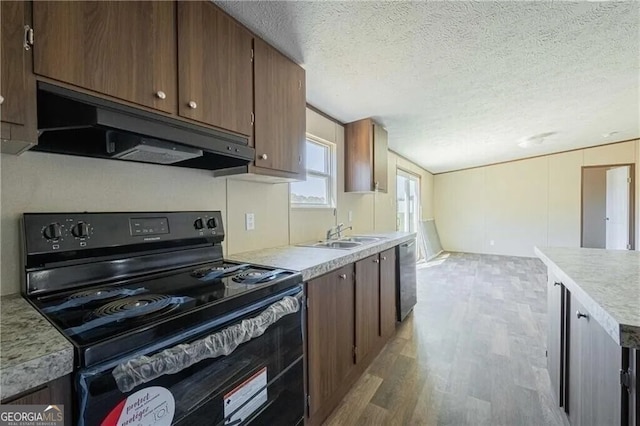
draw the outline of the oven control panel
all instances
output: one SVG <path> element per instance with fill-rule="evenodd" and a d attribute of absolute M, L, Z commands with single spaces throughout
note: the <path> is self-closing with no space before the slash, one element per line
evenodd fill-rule
<path fill-rule="evenodd" d="M 125 213 L 24 213 L 23 218 L 23 229 L 27 255 L 112 247 L 176 240 L 203 238 L 217 242 L 224 240 L 221 211 L 211 211 L 209 212 L 153 212 Z"/>

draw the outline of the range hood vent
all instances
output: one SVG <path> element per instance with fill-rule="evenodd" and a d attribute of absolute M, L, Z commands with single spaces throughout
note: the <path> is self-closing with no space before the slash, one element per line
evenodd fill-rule
<path fill-rule="evenodd" d="M 53 153 L 168 165 L 217 171 L 214 175 L 226 175 L 242 172 L 255 157 L 255 150 L 249 146 L 247 137 L 206 128 L 119 104 L 45 83 L 38 83 L 38 128 L 40 134 L 38 144 L 31 150 Z"/>

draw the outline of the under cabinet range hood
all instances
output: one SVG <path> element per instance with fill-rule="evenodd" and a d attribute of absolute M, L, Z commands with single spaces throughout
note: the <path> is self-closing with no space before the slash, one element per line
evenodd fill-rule
<path fill-rule="evenodd" d="M 39 135 L 38 144 L 31 149 L 35 151 L 168 165 L 217 171 L 213 175 L 225 175 L 237 173 L 254 160 L 255 150 L 249 146 L 247 137 L 195 125 L 73 91 L 40 81 L 38 85 L 38 125 Z"/>

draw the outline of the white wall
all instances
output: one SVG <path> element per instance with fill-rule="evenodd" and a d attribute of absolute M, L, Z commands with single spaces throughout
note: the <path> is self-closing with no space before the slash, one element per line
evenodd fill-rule
<path fill-rule="evenodd" d="M 21 272 L 21 253 L 19 233 L 19 217 L 25 212 L 125 211 L 222 210 L 226 234 L 224 245 L 225 254 L 229 254 L 308 241 L 323 237 L 329 227 L 341 222 L 352 225 L 355 233 L 395 230 L 395 197 L 386 196 L 385 202 L 377 202 L 375 194 L 353 194 L 344 192 L 344 128 L 308 109 L 307 114 L 307 132 L 336 143 L 338 150 L 338 186 L 337 209 L 289 209 L 289 184 L 273 184 L 211 177 L 209 172 L 190 169 L 29 152 L 19 156 L 0 154 L 0 295 L 20 292 Z M 409 162 L 407 166 L 421 172 L 429 187 L 422 190 L 426 194 L 432 193 L 432 176 Z M 395 189 L 395 155 L 390 153 L 389 187 Z M 245 231 L 245 213 L 255 213 L 255 230 Z M 427 201 L 423 211 L 432 211 L 431 201 Z M 351 210 L 353 222 L 347 221 Z"/>
<path fill-rule="evenodd" d="M 444 250 L 524 256 L 533 256 L 533 246 L 557 246 L 580 247 L 581 166 L 632 163 L 640 163 L 640 140 L 621 143 L 485 167 L 434 175 L 434 200 L 436 224 Z M 640 185 L 636 184 L 636 202 L 640 197 Z M 640 212 L 636 209 L 636 222 L 640 224 Z"/>

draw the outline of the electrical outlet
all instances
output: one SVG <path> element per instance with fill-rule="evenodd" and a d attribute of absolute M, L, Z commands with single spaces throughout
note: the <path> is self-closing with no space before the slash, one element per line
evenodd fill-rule
<path fill-rule="evenodd" d="M 246 213 L 245 216 L 245 229 L 249 231 L 250 230 L 254 230 L 255 228 L 255 217 L 254 213 Z"/>
<path fill-rule="evenodd" d="M 353 220 L 353 213 L 354 212 L 350 211 L 348 213 L 348 221 L 350 224 Z"/>
<path fill-rule="evenodd" d="M 495 241 L 494 240 L 490 240 L 489 244 L 491 245 L 489 246 L 494 246 L 495 245 Z"/>

